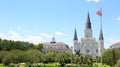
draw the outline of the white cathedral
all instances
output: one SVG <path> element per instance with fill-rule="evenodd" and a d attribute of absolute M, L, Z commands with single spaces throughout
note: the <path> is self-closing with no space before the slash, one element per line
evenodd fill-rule
<path fill-rule="evenodd" d="M 88 13 L 87 18 L 84 31 L 84 37 L 80 39 L 82 40 L 79 42 L 78 40 L 77 33 L 76 29 L 75 29 L 73 41 L 73 54 L 85 55 L 89 55 L 93 57 L 94 58 L 99 57 L 97 56 L 101 56 L 101 54 L 104 50 L 104 40 L 102 30 L 102 23 L 101 25 L 99 37 L 98 41 L 96 41 L 96 40 L 93 36 L 91 25 L 90 19 L 89 12 Z"/>

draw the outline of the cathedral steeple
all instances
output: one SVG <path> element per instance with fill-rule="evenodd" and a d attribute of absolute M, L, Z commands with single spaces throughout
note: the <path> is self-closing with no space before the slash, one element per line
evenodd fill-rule
<path fill-rule="evenodd" d="M 75 28 L 74 36 L 73 40 L 78 40 L 77 35 L 76 29 Z"/>
<path fill-rule="evenodd" d="M 104 40 L 102 30 L 101 28 L 99 36 L 99 40 Z"/>
<path fill-rule="evenodd" d="M 92 32 L 90 19 L 89 13 L 88 11 L 86 23 L 85 26 L 86 24 L 85 29 L 85 38 L 92 38 Z"/>
<path fill-rule="evenodd" d="M 88 13 L 86 23 L 86 29 L 91 29 L 91 24 L 90 20 L 89 11 Z"/>

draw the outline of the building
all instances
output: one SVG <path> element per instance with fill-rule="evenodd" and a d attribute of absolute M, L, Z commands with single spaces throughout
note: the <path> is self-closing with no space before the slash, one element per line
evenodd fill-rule
<path fill-rule="evenodd" d="M 110 49 L 120 49 L 120 42 L 119 42 L 112 44 L 110 47 Z"/>
<path fill-rule="evenodd" d="M 101 26 L 99 37 L 98 42 L 96 40 L 93 36 L 91 24 L 89 13 L 88 11 L 87 18 L 84 31 L 84 37 L 80 39 L 82 40 L 79 42 L 78 43 L 77 30 L 75 29 L 73 41 L 73 54 L 85 55 L 89 55 L 93 57 L 94 58 L 95 58 L 101 55 L 101 54 L 104 50 L 104 40 L 102 30 L 102 23 Z"/>
<path fill-rule="evenodd" d="M 71 47 L 70 49 L 68 45 L 62 42 L 56 42 L 54 37 L 53 37 L 51 42 L 45 42 L 41 44 L 43 44 L 43 48 L 42 53 L 45 54 L 48 52 L 53 52 L 57 54 L 58 53 L 71 53 L 72 51 Z"/>

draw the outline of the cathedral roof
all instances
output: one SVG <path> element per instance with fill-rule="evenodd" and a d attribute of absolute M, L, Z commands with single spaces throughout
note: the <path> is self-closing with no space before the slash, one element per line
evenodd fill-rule
<path fill-rule="evenodd" d="M 100 31 L 99 40 L 104 40 L 103 36 L 102 29 Z"/>
<path fill-rule="evenodd" d="M 76 29 L 75 28 L 74 36 L 73 40 L 78 40 L 77 35 Z"/>
<path fill-rule="evenodd" d="M 86 23 L 86 29 L 91 29 L 91 24 L 90 20 L 89 11 L 88 13 Z"/>

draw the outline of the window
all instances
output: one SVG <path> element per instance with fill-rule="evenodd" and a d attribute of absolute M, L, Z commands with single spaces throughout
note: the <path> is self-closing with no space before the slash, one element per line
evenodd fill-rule
<path fill-rule="evenodd" d="M 58 53 L 58 51 L 55 52 Z"/>
<path fill-rule="evenodd" d="M 93 45 L 94 47 L 94 42 Z"/>
<path fill-rule="evenodd" d="M 47 48 L 48 48 L 48 46 L 44 47 Z"/>
<path fill-rule="evenodd" d="M 98 53 L 98 50 L 96 50 L 96 53 Z"/>
<path fill-rule="evenodd" d="M 84 43 L 82 43 L 82 46 L 84 46 Z"/>
<path fill-rule="evenodd" d="M 91 51 L 87 50 L 87 54 L 88 53 Z"/>
<path fill-rule="evenodd" d="M 76 52 L 76 49 L 74 49 L 74 52 Z"/>
<path fill-rule="evenodd" d="M 58 49 L 58 46 L 56 46 L 56 49 Z"/>
<path fill-rule="evenodd" d="M 63 48 L 64 50 L 64 45 Z"/>

